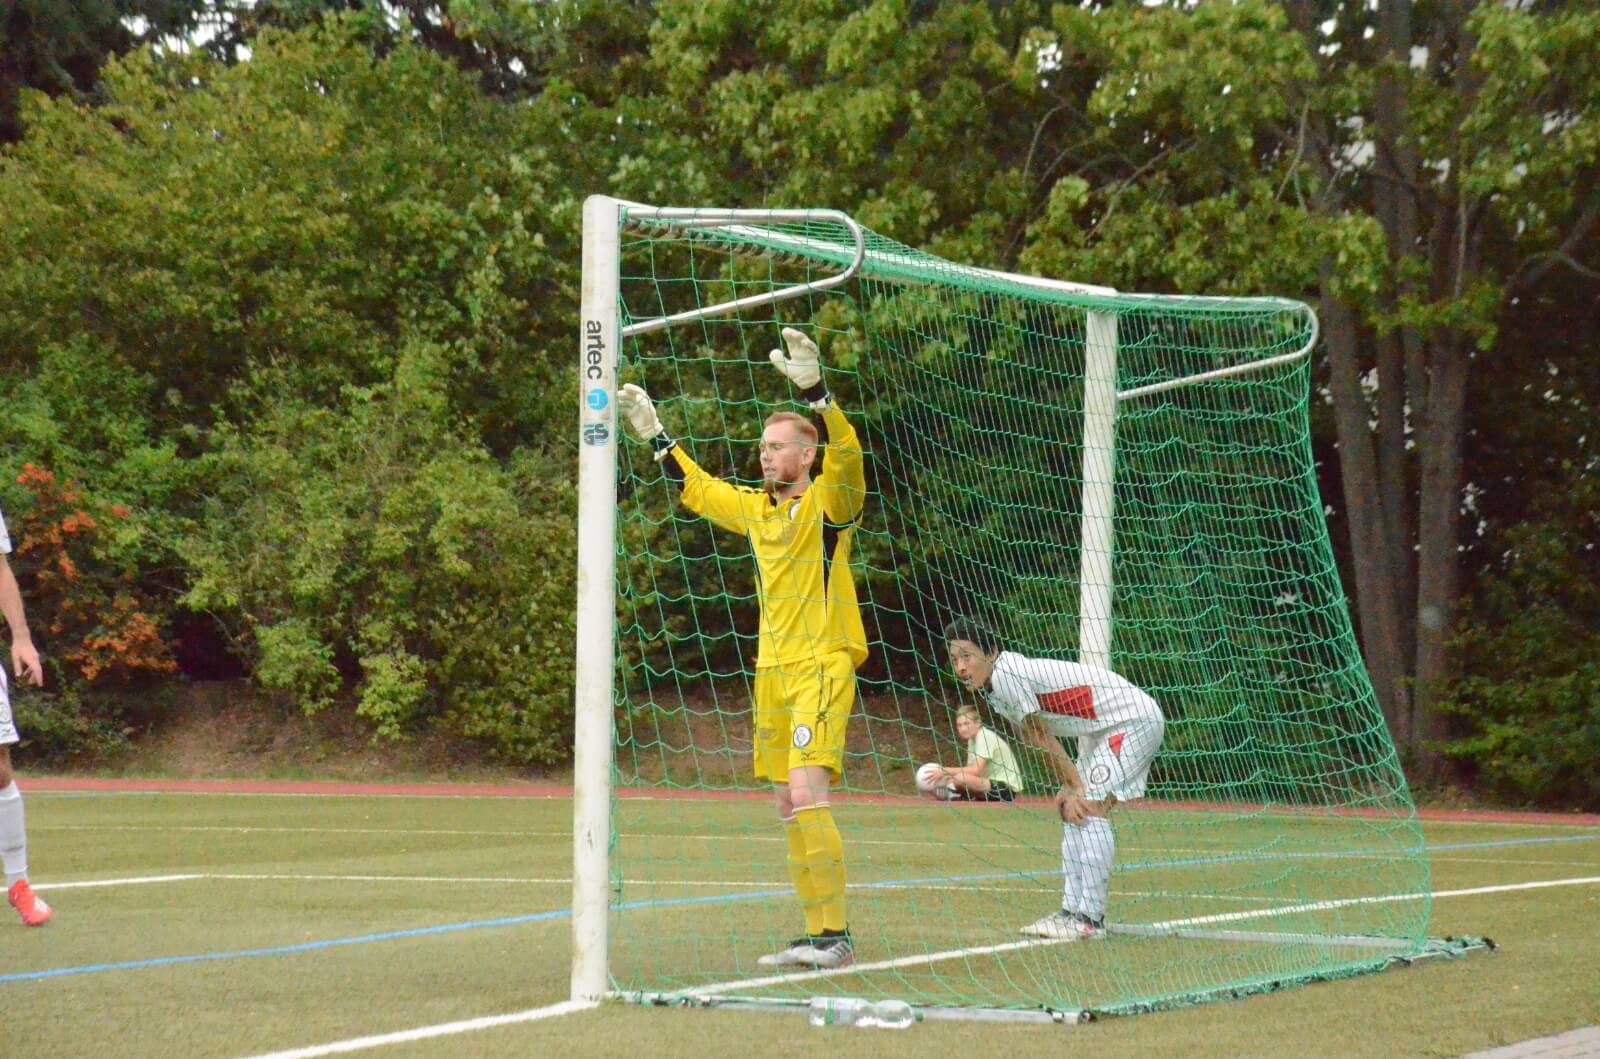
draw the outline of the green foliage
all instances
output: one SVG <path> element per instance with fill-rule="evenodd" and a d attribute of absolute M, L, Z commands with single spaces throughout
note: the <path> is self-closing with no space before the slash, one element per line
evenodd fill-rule
<path fill-rule="evenodd" d="M 234 384 L 265 363 L 292 365 L 291 383 L 325 401 L 347 383 L 367 384 L 387 375 L 402 330 L 454 345 L 453 401 L 472 410 L 503 450 L 527 438 L 525 425 L 545 415 L 549 367 L 526 353 L 529 332 L 555 336 L 560 291 L 576 277 L 576 256 L 560 253 L 573 201 L 563 196 L 554 135 L 534 107 L 521 112 L 486 99 L 470 79 L 424 49 L 399 46 L 375 63 L 356 26 L 337 21 L 297 36 L 262 34 L 251 63 L 229 68 L 198 57 L 164 60 L 143 52 L 106 71 L 106 104 L 91 113 L 35 96 L 29 108 L 31 135 L 0 163 L 8 204 L 0 235 L 11 252 L 0 270 L 0 333 L 7 336 L 5 364 L 28 367 L 65 334 L 115 358 L 122 371 L 143 380 L 142 412 L 161 436 L 188 437 L 191 452 L 215 414 L 247 416 Z"/>
<path fill-rule="evenodd" d="M 86 695 L 79 686 L 72 685 L 60 690 L 13 690 L 13 703 L 24 718 L 20 750 L 28 755 L 28 761 L 47 761 L 56 766 L 77 763 L 94 764 L 114 759 L 131 748 L 131 729 L 123 720 L 119 696 Z"/>
<path fill-rule="evenodd" d="M 772 5 L 691 0 L 659 4 L 652 32 L 650 113 L 665 130 L 696 143 L 692 165 L 722 176 L 706 189 L 721 200 L 747 205 L 801 206 L 823 202 L 849 211 L 864 224 L 939 253 L 993 262 L 995 238 L 1015 236 L 1028 145 L 1014 134 L 1031 86 L 1018 84 L 1011 58 L 1025 28 L 1041 15 L 1041 4 L 994 5 L 970 0 L 930 4 L 883 0 L 864 5 L 838 2 Z"/>
<path fill-rule="evenodd" d="M 1397 255 L 1372 207 L 1371 165 L 1352 162 L 1372 136 L 1382 61 L 1367 37 L 1377 13 L 1338 5 L 1332 33 L 1295 22 L 1303 7 L 1265 3 L 1077 6 L 966 0 L 796 3 L 459 0 L 374 7 L 341 0 L 216 1 L 206 9 L 226 16 L 207 56 L 141 51 L 101 67 L 135 41 L 119 16 L 143 15 L 152 34 L 191 25 L 203 3 L 31 0 L 6 7 L 0 126 L 18 105 L 28 135 L 0 152 L 0 364 L 11 396 L 0 405 L 0 442 L 15 462 L 0 479 L 0 507 L 20 514 L 32 501 L 11 479 L 29 461 L 129 515 L 99 522 L 95 561 L 138 584 L 163 630 L 179 597 L 222 615 L 264 686 L 361 711 L 385 735 L 446 723 L 528 761 L 557 753 L 561 666 L 514 666 L 515 649 L 569 657 L 570 530 L 550 523 L 543 570 L 470 543 L 566 508 L 571 463 L 569 353 L 578 292 L 577 203 L 596 190 L 654 202 L 837 207 L 900 239 L 958 260 L 1139 289 L 1308 295 L 1322 288 L 1358 309 L 1366 343 L 1399 327 L 1458 333 L 1491 355 L 1495 390 L 1518 388 L 1545 368 L 1521 351 L 1587 315 L 1590 287 L 1566 287 L 1536 326 L 1505 315 L 1506 294 L 1550 267 L 1574 277 L 1596 269 L 1592 241 L 1563 242 L 1590 204 L 1600 146 L 1600 66 L 1589 61 L 1600 15 L 1583 4 L 1471 5 L 1469 62 L 1454 63 L 1453 10 L 1416 9 L 1424 60 L 1399 72 L 1411 94 L 1405 135 L 1426 163 L 1416 193 L 1440 245 L 1455 245 L 1453 194 L 1464 188 L 1482 270 L 1458 286 Z M 968 475 L 942 454 L 902 452 L 918 434 L 980 445 L 890 398 L 853 405 L 885 470 L 896 459 L 951 529 L 1000 523 L 1021 483 L 986 482 L 987 513 Z M 678 566 L 638 602 L 665 636 L 706 637 L 708 671 L 737 658 L 753 587 L 746 571 L 712 583 L 697 560 L 727 550 L 706 531 L 675 540 Z M 907 298 L 848 312 L 826 298 L 802 312 L 830 334 L 829 364 L 851 372 L 886 325 L 927 333 L 926 357 L 986 356 L 980 381 L 1007 390 L 1008 343 L 955 319 L 943 330 Z M 887 636 L 916 639 L 897 586 L 941 569 L 944 528 L 924 527 L 916 555 L 894 552 L 909 511 L 887 507 L 859 539 L 863 582 L 883 604 Z M 665 414 L 707 443 L 696 451 L 721 473 L 750 474 L 748 455 L 713 439 L 747 437 L 755 407 L 717 408 L 705 374 L 686 374 Z M 981 557 L 1003 580 L 991 603 L 1044 623 L 1051 583 L 1074 576 L 1074 558 L 1054 542 Z M 1467 470 L 1512 467 L 1551 448 L 1519 415 L 1472 403 L 1485 438 Z M 260 482 L 288 507 L 259 513 L 275 535 L 264 553 L 237 519 Z M 715 372 L 748 375 L 767 348 L 737 349 L 709 329 L 694 340 L 728 359 Z M 728 600 L 705 628 L 678 617 L 688 593 Z M 623 532 L 642 538 L 669 533 L 653 497 Z M 1529 642 L 1555 637 L 1573 601 L 1562 596 Z M 1532 568 L 1513 562 L 1486 582 L 1515 594 Z M 1495 524 L 1520 518 L 1516 489 L 1497 491 Z M 378 412 L 404 402 L 421 420 L 402 430 Z M 522 572 L 477 585 L 479 560 Z M 511 582 L 539 604 L 512 621 Z M 1481 541 L 1466 541 L 1473 566 L 1498 563 Z M 1550 687 L 1545 702 L 1580 703 L 1580 690 Z M 1545 434 L 1583 435 L 1576 412 Z M 373 602 L 392 591 L 408 608 Z"/>
<path fill-rule="evenodd" d="M 0 8 L 0 145 L 17 140 L 22 131 L 17 107 L 21 91 L 30 89 L 79 100 L 92 96 L 102 64 L 111 56 L 124 54 L 138 44 L 167 35 L 182 35 L 193 29 L 198 12 L 209 0 L 11 0 Z"/>
<path fill-rule="evenodd" d="M 99 522 L 104 561 L 138 580 L 164 629 L 179 598 L 224 620 L 259 683 L 301 698 L 307 709 L 347 703 L 387 737 L 441 724 L 518 761 L 552 761 L 564 747 L 571 630 L 570 476 L 556 410 L 566 408 L 561 365 L 542 351 L 565 346 L 578 288 L 563 104 L 507 106 L 485 96 L 473 78 L 426 49 L 393 42 L 375 57 L 367 27 L 359 18 L 322 20 L 303 33 L 262 32 L 247 64 L 141 52 L 105 71 L 103 105 L 91 111 L 35 95 L 27 101 L 30 136 L 1 156 L 0 362 L 17 395 L 0 409 L 0 435 L 14 454 L 78 479 L 97 502 L 126 509 L 126 517 Z M 0 483 L 7 511 L 23 511 L 25 497 Z M 382 414 L 404 406 L 405 424 Z M 301 480 L 304 465 L 326 472 Z"/>
<path fill-rule="evenodd" d="M 41 478 L 29 480 L 23 464 L 32 464 L 60 483 L 73 482 L 86 499 L 88 513 L 97 517 L 91 564 L 137 583 L 150 595 L 146 602 L 158 618 L 166 613 L 169 584 L 160 572 L 169 568 L 186 485 L 186 468 L 177 455 L 178 440 L 158 438 L 151 429 L 152 378 L 127 369 L 113 346 L 81 336 L 43 343 L 32 366 L 17 373 L 10 399 L 0 403 L 0 445 L 13 454 L 15 478 L 0 479 L 0 503 L 9 514 L 22 515 L 39 507 Z M 26 549 L 33 530 L 24 525 L 16 535 L 19 548 Z M 28 588 L 30 574 L 25 561 L 19 573 Z M 120 512 L 114 517 L 101 517 L 114 508 Z"/>
<path fill-rule="evenodd" d="M 259 683 L 286 693 L 310 713 L 353 695 L 356 711 L 380 737 L 401 738 L 431 727 L 474 738 L 514 762 L 550 762 L 565 750 L 570 709 L 574 489 L 530 453 L 501 467 L 448 414 L 448 354 L 437 345 L 415 340 L 400 349 L 393 378 L 373 387 L 347 387 L 337 406 L 327 407 L 287 391 L 281 372 L 264 373 L 255 381 L 261 413 L 248 427 L 220 427 L 213 452 L 202 459 L 208 498 L 180 550 L 191 580 L 184 603 L 228 619 Z"/>
<path fill-rule="evenodd" d="M 1600 756 L 1600 513 L 1600 487 L 1591 475 L 1561 490 L 1545 490 L 1529 521 L 1502 534 L 1503 560 L 1498 570 L 1485 577 L 1455 643 L 1463 671 L 1450 690 L 1445 710 L 1456 718 L 1462 736 L 1443 745 L 1446 755 L 1466 766 L 1479 789 L 1500 800 L 1551 807 L 1600 809 L 1600 776 L 1593 765 Z"/>

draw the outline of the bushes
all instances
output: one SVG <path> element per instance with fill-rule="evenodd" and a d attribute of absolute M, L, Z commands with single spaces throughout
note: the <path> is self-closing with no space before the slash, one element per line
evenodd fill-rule
<path fill-rule="evenodd" d="M 161 633 L 162 611 L 137 578 L 137 570 L 119 564 L 114 553 L 103 545 L 107 529 L 132 517 L 125 504 L 90 502 L 73 483 L 60 483 L 48 469 L 26 464 L 17 482 L 32 496 L 32 502 L 15 522 L 16 556 L 23 571 L 24 595 L 36 633 L 53 647 L 45 661 L 59 681 L 94 686 L 174 673 L 178 667 Z"/>
<path fill-rule="evenodd" d="M 32 632 L 47 671 L 46 690 L 26 692 L 26 732 L 35 750 L 46 756 L 106 755 L 126 747 L 122 702 L 128 688 L 173 674 L 178 668 L 164 634 L 165 609 L 142 580 L 127 543 L 139 535 L 128 506 L 88 496 L 75 482 L 61 482 L 51 470 L 29 463 L 15 479 L 22 498 L 13 508 L 8 527 L 15 543 L 14 562 Z"/>
<path fill-rule="evenodd" d="M 357 712 L 381 738 L 401 738 L 430 727 L 460 734 L 515 762 L 554 762 L 566 750 L 570 711 L 575 496 L 565 468 L 528 453 L 501 467 L 448 415 L 448 351 L 417 339 L 402 350 L 393 378 L 380 386 L 346 389 L 339 407 L 328 408 L 276 391 L 275 379 L 262 377 L 262 412 L 248 430 L 225 428 L 205 462 L 209 499 L 181 550 L 192 584 L 184 604 L 225 617 L 258 683 L 288 694 L 309 713 L 326 708 L 350 689 Z"/>
<path fill-rule="evenodd" d="M 1582 478 L 1549 488 L 1535 506 L 1536 518 L 1505 533 L 1502 567 L 1478 586 L 1473 607 L 1454 644 L 1462 675 L 1451 687 L 1444 711 L 1454 719 L 1461 736 L 1440 746 L 1445 754 L 1466 768 L 1479 791 L 1497 800 L 1559 808 L 1600 809 L 1600 681 L 1600 485 L 1592 478 Z"/>
<path fill-rule="evenodd" d="M 28 137 L 0 155 L 0 364 L 12 396 L 0 405 L 0 442 L 11 455 L 7 478 L 26 461 L 74 485 L 72 500 L 0 482 L 0 505 L 12 517 L 25 591 L 49 659 L 66 743 L 81 709 L 101 719 L 94 688 L 169 673 L 173 656 L 215 658 L 220 634 L 260 684 L 308 710 L 352 709 L 385 738 L 443 725 L 517 761 L 552 761 L 563 752 L 571 675 L 571 457 L 549 461 L 571 398 L 545 348 L 563 348 L 577 300 L 576 210 L 565 99 L 507 105 L 484 96 L 474 79 L 426 48 L 397 41 L 375 53 L 359 19 L 328 18 L 303 32 L 255 36 L 251 62 L 228 66 L 202 57 L 137 53 L 108 66 L 97 107 L 29 98 Z M 175 622 L 193 642 L 173 643 Z"/>

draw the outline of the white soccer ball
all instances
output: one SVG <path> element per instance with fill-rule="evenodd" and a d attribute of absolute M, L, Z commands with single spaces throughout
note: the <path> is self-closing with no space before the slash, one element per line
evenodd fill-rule
<path fill-rule="evenodd" d="M 918 768 L 915 775 L 915 780 L 918 790 L 925 794 L 934 794 L 936 787 L 941 785 L 942 766 L 937 763 L 927 763 Z"/>

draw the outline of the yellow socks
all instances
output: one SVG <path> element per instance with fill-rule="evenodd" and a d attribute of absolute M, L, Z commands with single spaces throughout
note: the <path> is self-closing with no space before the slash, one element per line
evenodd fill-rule
<path fill-rule="evenodd" d="M 807 869 L 810 897 L 803 891 L 796 871 L 791 866 L 791 874 L 806 910 L 808 934 L 820 934 L 823 930 L 842 931 L 847 927 L 845 892 L 846 882 L 842 839 L 827 803 L 796 810 L 793 824 L 788 829 L 791 864 L 795 857 L 797 832 Z"/>
<path fill-rule="evenodd" d="M 801 826 L 795 817 L 783 819 L 788 851 L 788 869 L 793 886 L 802 903 L 806 922 L 807 935 L 819 935 L 823 929 L 823 907 L 816 892 L 812 868 Z"/>

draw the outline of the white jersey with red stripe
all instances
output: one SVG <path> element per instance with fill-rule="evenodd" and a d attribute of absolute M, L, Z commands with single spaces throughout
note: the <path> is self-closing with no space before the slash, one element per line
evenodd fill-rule
<path fill-rule="evenodd" d="M 1111 670 L 1076 662 L 1030 658 L 1007 650 L 997 656 L 985 695 L 993 708 L 1013 724 L 1020 727 L 1026 715 L 1040 713 L 1056 737 L 1089 737 L 1115 731 L 1132 724 L 1165 721 L 1159 705 L 1149 694 Z"/>

